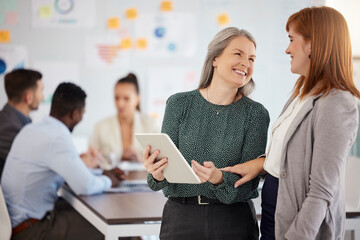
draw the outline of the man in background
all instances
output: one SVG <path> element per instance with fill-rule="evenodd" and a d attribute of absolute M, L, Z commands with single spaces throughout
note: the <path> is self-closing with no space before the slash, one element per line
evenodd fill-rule
<path fill-rule="evenodd" d="M 31 122 L 29 115 L 31 111 L 37 109 L 43 97 L 43 91 L 42 74 L 36 71 L 27 69 L 17 69 L 5 75 L 4 81 L 6 96 L 7 94 L 8 101 L 0 112 L 0 180 L 1 177 L 6 158 L 11 147 L 13 141 L 15 137 L 19 132 L 23 126 Z"/>
<path fill-rule="evenodd" d="M 86 195 L 100 193 L 112 186 L 116 186 L 126 175 L 118 168 L 108 171 L 104 171 L 102 175 L 95 175 L 91 173 L 79 156 L 72 140 L 71 133 L 74 128 L 82 119 L 85 109 L 85 102 L 86 94 L 81 88 L 71 83 L 61 83 L 55 91 L 52 101 L 50 115 L 38 123 L 30 124 L 24 127 L 15 139 L 6 161 L 1 182 L 13 229 L 12 234 L 12 239 L 101 239 L 105 237 L 73 209 L 71 210 L 58 209 L 54 206 L 58 198 L 57 193 L 58 189 L 66 182 L 75 193 Z"/>

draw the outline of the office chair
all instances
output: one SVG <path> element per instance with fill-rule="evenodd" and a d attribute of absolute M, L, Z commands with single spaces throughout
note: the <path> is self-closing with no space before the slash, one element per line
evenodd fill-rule
<path fill-rule="evenodd" d="M 0 240 L 8 240 L 10 239 L 12 230 L 10 218 L 8 212 L 2 190 L 1 185 L 0 186 Z"/>

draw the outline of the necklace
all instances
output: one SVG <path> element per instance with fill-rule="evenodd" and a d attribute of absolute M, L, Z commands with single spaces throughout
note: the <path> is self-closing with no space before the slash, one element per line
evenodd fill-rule
<path fill-rule="evenodd" d="M 230 105 L 236 101 L 237 95 L 237 93 L 235 96 L 233 101 L 228 105 L 226 105 L 219 109 L 215 108 L 211 102 L 210 101 L 208 94 L 208 89 L 206 89 L 207 99 L 210 104 L 210 105 L 215 111 L 217 115 L 226 108 Z"/>

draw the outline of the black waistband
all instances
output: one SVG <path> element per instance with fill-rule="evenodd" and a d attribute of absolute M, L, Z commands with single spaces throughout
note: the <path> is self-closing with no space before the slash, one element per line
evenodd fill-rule
<path fill-rule="evenodd" d="M 168 199 L 174 201 L 179 202 L 183 204 L 200 205 L 226 205 L 226 204 L 217 199 L 208 198 L 203 196 L 197 196 L 193 197 L 168 197 Z M 234 204 L 247 204 L 247 202 L 238 202 Z"/>

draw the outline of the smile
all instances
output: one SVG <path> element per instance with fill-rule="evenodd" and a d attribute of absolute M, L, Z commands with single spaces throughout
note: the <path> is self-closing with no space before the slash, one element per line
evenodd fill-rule
<path fill-rule="evenodd" d="M 235 71 L 238 75 L 239 74 L 243 76 L 247 76 L 247 73 L 245 71 L 234 69 L 234 73 Z"/>

